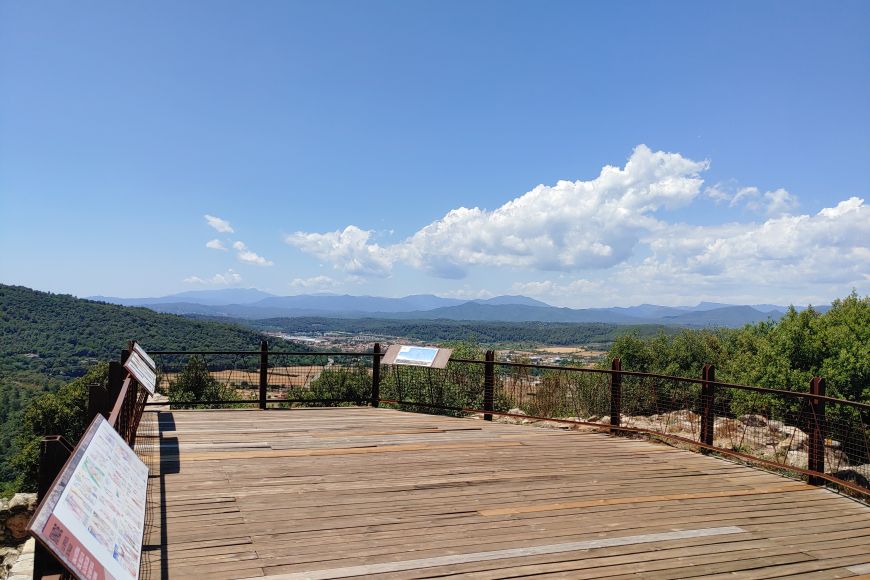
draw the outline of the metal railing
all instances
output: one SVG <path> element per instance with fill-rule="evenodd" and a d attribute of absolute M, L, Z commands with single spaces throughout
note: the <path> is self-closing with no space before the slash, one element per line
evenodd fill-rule
<path fill-rule="evenodd" d="M 444 370 L 402 366 L 381 367 L 381 345 L 368 352 L 274 352 L 263 343 L 259 351 L 152 352 L 158 367 L 160 390 L 167 394 L 174 408 L 239 406 L 284 407 L 295 405 L 388 404 L 402 409 L 459 416 L 480 415 L 482 419 L 532 423 L 550 427 L 589 428 L 614 434 L 651 436 L 678 445 L 729 456 L 820 484 L 830 482 L 865 496 L 870 494 L 870 405 L 826 396 L 824 378 L 814 378 L 805 393 L 716 381 L 714 366 L 705 364 L 697 379 L 623 370 L 617 358 L 609 369 L 599 369 L 498 362 L 490 350 L 484 360 L 452 359 Z M 219 396 L 202 398 L 190 395 L 197 390 Z"/>
<path fill-rule="evenodd" d="M 130 447 L 134 448 L 138 426 L 149 394 L 122 366 L 131 350 L 123 350 L 120 361 L 109 362 L 108 385 L 94 384 L 89 385 L 86 424 L 90 424 L 97 415 L 102 415 Z M 55 480 L 76 448 L 62 436 L 51 435 L 43 437 L 40 445 L 37 484 L 37 500 L 41 503 L 50 490 Z M 34 556 L 33 579 L 64 579 L 72 577 L 59 561 L 43 546 L 37 542 Z"/>

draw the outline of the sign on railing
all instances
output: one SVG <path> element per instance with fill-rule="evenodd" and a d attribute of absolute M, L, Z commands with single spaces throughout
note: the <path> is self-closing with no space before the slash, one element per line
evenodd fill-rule
<path fill-rule="evenodd" d="M 452 350 L 444 348 L 411 346 L 407 345 L 391 345 L 385 354 L 382 364 L 390 365 L 393 364 L 399 365 L 418 366 L 430 368 L 444 368 L 449 360 Z"/>
<path fill-rule="evenodd" d="M 75 577 L 91 580 L 138 578 L 144 530 L 148 468 L 122 438 L 101 415 L 97 415 L 74 450 L 72 456 L 54 482 L 30 522 L 28 529 Z"/>
<path fill-rule="evenodd" d="M 144 387 L 151 395 L 155 395 L 156 379 L 156 366 L 151 357 L 134 341 L 133 348 L 123 366 L 131 373 L 138 383 Z"/>

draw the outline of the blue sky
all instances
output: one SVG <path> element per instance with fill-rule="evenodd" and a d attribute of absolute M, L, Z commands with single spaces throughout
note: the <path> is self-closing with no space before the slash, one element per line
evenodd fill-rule
<path fill-rule="evenodd" d="M 467 298 L 520 292 L 559 305 L 583 307 L 642 303 L 685 304 L 706 300 L 752 303 L 820 303 L 856 290 L 870 295 L 870 34 L 870 2 L 272 2 L 0 3 L 0 281 L 75 295 L 153 296 L 186 290 L 242 285 L 285 295 L 319 291 L 396 296 L 423 292 Z"/>

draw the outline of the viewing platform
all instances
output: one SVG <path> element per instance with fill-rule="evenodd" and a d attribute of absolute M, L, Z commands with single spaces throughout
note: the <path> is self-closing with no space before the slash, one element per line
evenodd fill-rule
<path fill-rule="evenodd" d="M 142 578 L 425 578 L 458 575 L 471 578 L 537 577 L 750 578 L 785 577 L 837 578 L 870 575 L 870 507 L 836 492 L 730 461 L 643 440 L 574 429 L 553 429 L 366 407 L 301 408 L 258 410 L 163 410 L 152 407 L 143 411 L 135 448 L 150 469 Z"/>

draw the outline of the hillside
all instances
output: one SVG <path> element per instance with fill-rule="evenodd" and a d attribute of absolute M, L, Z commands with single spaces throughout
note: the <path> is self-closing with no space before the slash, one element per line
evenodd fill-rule
<path fill-rule="evenodd" d="M 194 349 L 257 350 L 262 335 L 255 331 L 223 323 L 193 320 L 173 315 L 160 314 L 148 309 L 117 306 L 32 290 L 24 287 L 0 285 L 0 483 L 10 475 L 4 472 L 4 459 L 13 451 L 12 432 L 18 415 L 31 398 L 42 392 L 52 391 L 68 380 L 82 376 L 95 362 L 116 359 L 129 339 L 137 339 L 147 350 L 190 350 Z"/>
<path fill-rule="evenodd" d="M 155 298 L 127 298 L 93 297 L 99 300 L 118 304 L 143 306 L 159 312 L 208 318 L 260 320 L 275 318 L 302 317 L 325 317 L 343 319 L 439 320 L 522 323 L 596 323 L 626 325 L 652 324 L 685 327 L 738 327 L 763 321 L 779 319 L 789 308 L 768 304 L 750 306 L 705 302 L 692 306 L 660 306 L 649 304 L 629 307 L 581 308 L 555 307 L 525 296 L 507 295 L 487 299 L 463 300 L 423 294 L 397 298 L 327 294 L 306 294 L 291 296 L 273 296 L 254 289 L 225 289 L 188 292 Z"/>
<path fill-rule="evenodd" d="M 290 334 L 314 334 L 337 331 L 355 334 L 370 334 L 400 337 L 430 343 L 471 340 L 483 345 L 498 345 L 524 343 L 557 346 L 598 344 L 609 344 L 623 334 L 632 333 L 638 336 L 653 336 L 661 332 L 674 332 L 675 328 L 649 324 L 635 326 L 595 323 L 512 322 L 491 321 L 431 320 L 401 320 L 374 318 L 346 319 L 323 317 L 297 317 L 259 320 L 238 320 L 242 324 L 266 331 L 278 331 Z"/>

